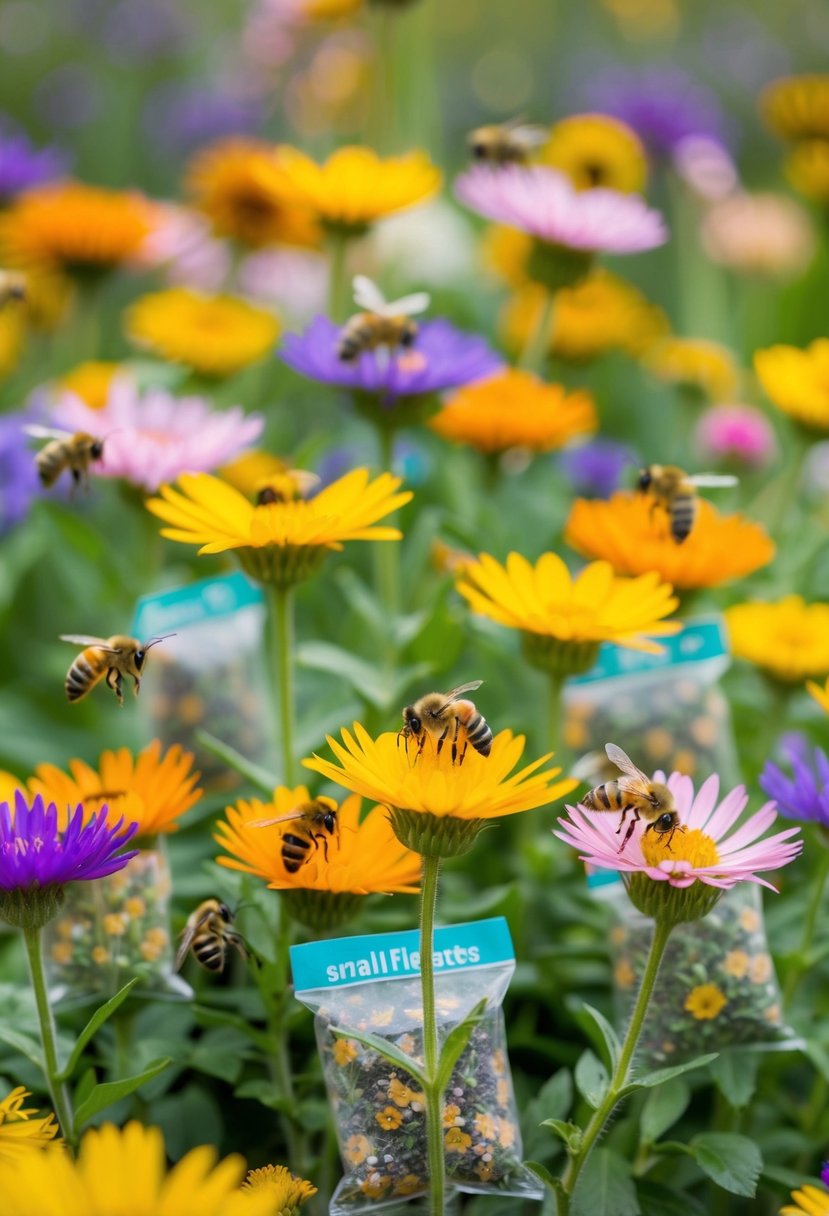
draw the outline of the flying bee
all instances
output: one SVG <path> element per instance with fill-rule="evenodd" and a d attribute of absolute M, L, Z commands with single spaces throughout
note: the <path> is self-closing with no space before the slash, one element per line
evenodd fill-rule
<path fill-rule="evenodd" d="M 526 124 L 520 117 L 504 123 L 482 126 L 472 131 L 467 138 L 467 145 L 472 156 L 475 161 L 497 167 L 508 165 L 526 165 L 534 151 L 548 140 L 548 133 L 543 127 L 533 124 Z"/>
<path fill-rule="evenodd" d="M 67 672 L 64 685 L 68 701 L 74 702 L 84 698 L 105 675 L 107 684 L 115 694 L 121 706 L 123 706 L 122 679 L 129 675 L 134 681 L 134 694 L 138 696 L 141 677 L 149 649 L 175 634 L 152 638 L 145 643 L 125 635 L 114 635 L 106 639 L 82 635 L 60 635 L 60 639 L 84 647 Z"/>
<path fill-rule="evenodd" d="M 648 822 L 645 830 L 668 835 L 666 843 L 668 848 L 676 830 L 683 831 L 672 793 L 666 785 L 653 781 L 635 765 L 620 747 L 609 743 L 605 749 L 608 759 L 625 774 L 592 789 L 582 798 L 580 804 L 590 811 L 605 812 L 622 811 L 617 833 L 621 834 L 628 812 L 633 814 L 618 852 L 622 853 L 634 831 L 636 823 L 643 819 Z"/>
<path fill-rule="evenodd" d="M 287 873 L 294 874 L 309 860 L 312 851 L 322 846 L 326 863 L 328 859 L 328 839 L 337 837 L 339 829 L 336 803 L 330 799 L 321 797 L 300 806 L 281 816 L 251 822 L 251 827 L 265 827 L 284 822 L 294 822 L 296 826 L 293 830 L 284 832 L 281 839 L 281 857 Z"/>
<path fill-rule="evenodd" d="M 660 505 L 668 512 L 671 536 L 679 544 L 685 541 L 694 527 L 699 507 L 697 487 L 721 488 L 736 485 L 738 480 L 733 476 L 710 474 L 700 474 L 690 475 L 677 466 L 666 466 L 653 464 L 641 470 L 637 486 L 639 491 L 651 495 L 653 509 Z"/>
<path fill-rule="evenodd" d="M 269 505 L 288 502 L 304 498 L 316 488 L 320 481 L 319 476 L 306 470 L 290 468 L 286 462 L 281 469 L 262 479 L 257 485 L 255 501 L 257 506 Z"/>
<path fill-rule="evenodd" d="M 17 272 L 0 268 L 0 311 L 10 304 L 16 304 L 25 302 L 27 296 L 25 275 Z"/>
<path fill-rule="evenodd" d="M 243 959 L 250 957 L 244 941 L 239 933 L 232 928 L 234 917 L 229 907 L 215 898 L 211 898 L 202 902 L 188 918 L 176 956 L 175 967 L 179 971 L 190 949 L 198 962 L 209 971 L 222 973 L 227 961 L 228 951 L 231 946 L 237 950 Z"/>
<path fill-rule="evenodd" d="M 66 469 L 70 471 L 74 487 L 89 484 L 89 470 L 92 463 L 101 460 L 103 456 L 104 439 L 84 432 L 73 433 L 34 425 L 24 427 L 26 432 L 34 437 L 50 440 L 36 455 L 35 460 L 41 484 L 46 488 L 51 487 Z"/>
<path fill-rule="evenodd" d="M 471 700 L 462 699 L 462 694 L 479 688 L 483 682 L 479 680 L 463 684 L 446 693 L 428 693 L 403 710 L 403 726 L 398 736 L 404 738 L 408 750 L 408 740 L 415 737 L 418 741 L 415 759 L 422 753 L 428 735 L 436 740 L 436 748 L 438 755 L 451 732 L 452 763 L 462 763 L 469 743 L 480 754 L 485 757 L 490 753 L 493 736 L 490 727 Z M 464 732 L 463 746 L 459 754 L 458 741 L 461 728 Z"/>
<path fill-rule="evenodd" d="M 424 292 L 418 292 L 388 303 L 378 287 L 367 276 L 357 275 L 353 280 L 354 302 L 363 310 L 350 318 L 339 332 L 336 350 L 339 360 L 349 363 L 354 362 L 363 352 L 384 350 L 389 353 L 399 347 L 410 348 L 418 336 L 418 327 L 411 315 L 423 312 L 430 306 L 430 296 Z"/>

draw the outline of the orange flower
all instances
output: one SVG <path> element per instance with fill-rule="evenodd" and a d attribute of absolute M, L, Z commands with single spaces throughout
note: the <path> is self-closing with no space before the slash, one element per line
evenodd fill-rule
<path fill-rule="evenodd" d="M 391 1177 L 388 1175 L 381 1175 L 376 1171 L 372 1171 L 364 1181 L 360 1185 L 361 1192 L 367 1197 L 373 1199 L 379 1199 L 383 1198 L 391 1182 Z"/>
<path fill-rule="evenodd" d="M 389 1099 L 402 1109 L 414 1104 L 423 1105 L 425 1101 L 424 1094 L 413 1090 L 402 1082 L 398 1077 L 394 1076 L 390 1082 L 387 1095 Z"/>
<path fill-rule="evenodd" d="M 403 1121 L 403 1117 L 400 1111 L 391 1106 L 387 1106 L 375 1115 L 375 1120 L 384 1131 L 395 1130 L 400 1127 Z"/>
<path fill-rule="evenodd" d="M 472 1144 L 472 1138 L 459 1127 L 452 1127 L 446 1134 L 444 1138 L 444 1145 L 447 1152 L 452 1152 L 464 1154 Z"/>
<path fill-rule="evenodd" d="M 490 1140 L 494 1139 L 498 1132 L 498 1127 L 501 1120 L 487 1113 L 477 1113 L 474 1119 L 474 1127 L 476 1132 L 486 1140 Z"/>
<path fill-rule="evenodd" d="M 730 976 L 737 979 L 741 979 L 745 977 L 748 972 L 750 961 L 748 954 L 744 951 L 740 950 L 733 950 L 728 952 L 723 963 L 723 970 Z"/>
<path fill-rule="evenodd" d="M 336 1039 L 332 1052 L 335 1062 L 338 1066 L 342 1067 L 353 1061 L 357 1056 L 357 1046 L 353 1041 L 341 1038 Z"/>
<path fill-rule="evenodd" d="M 455 1104 L 450 1104 L 443 1107 L 443 1126 L 447 1128 L 451 1128 L 455 1126 L 455 1121 L 460 1115 L 460 1108 Z"/>
<path fill-rule="evenodd" d="M 344 1155 L 349 1162 L 354 1165 L 358 1165 L 362 1163 L 371 1152 L 372 1147 L 370 1142 L 365 1136 L 364 1135 L 351 1135 L 345 1142 L 344 1151 Z"/>
<path fill-rule="evenodd" d="M 402 1177 L 396 1184 L 394 1188 L 394 1194 L 403 1196 L 407 1196 L 424 1187 L 424 1181 L 416 1175 L 410 1173 Z"/>

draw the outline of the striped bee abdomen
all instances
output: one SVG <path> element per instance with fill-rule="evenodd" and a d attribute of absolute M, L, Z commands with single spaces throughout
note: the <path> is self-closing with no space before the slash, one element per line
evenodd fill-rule
<path fill-rule="evenodd" d="M 106 669 L 106 662 L 105 657 L 101 652 L 91 648 L 80 653 L 68 671 L 65 681 L 65 691 L 69 701 L 74 702 L 84 697 L 100 679 Z"/>
<path fill-rule="evenodd" d="M 694 525 L 697 511 L 697 500 L 693 494 L 679 494 L 672 500 L 670 508 L 671 533 L 674 540 L 680 543 L 688 537 Z"/>
<path fill-rule="evenodd" d="M 308 838 L 285 832 L 282 840 L 281 853 L 282 860 L 287 872 L 292 874 L 297 872 L 305 861 L 311 846 L 311 842 Z"/>
<path fill-rule="evenodd" d="M 472 748 L 484 756 L 490 755 L 493 738 L 492 732 L 486 720 L 480 713 L 476 713 L 466 725 L 466 731 L 468 740 Z"/>

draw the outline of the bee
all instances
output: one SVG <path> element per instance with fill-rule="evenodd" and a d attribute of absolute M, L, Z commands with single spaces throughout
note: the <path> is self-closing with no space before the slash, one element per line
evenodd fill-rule
<path fill-rule="evenodd" d="M 25 276 L 18 272 L 4 269 L 0 269 L 0 312 L 8 305 L 25 302 L 27 296 Z"/>
<path fill-rule="evenodd" d="M 652 509 L 661 505 L 668 513 L 672 538 L 679 544 L 685 541 L 693 529 L 699 506 L 697 487 L 721 488 L 736 485 L 738 480 L 732 476 L 709 474 L 690 475 L 677 466 L 666 466 L 653 464 L 641 470 L 637 485 L 638 490 L 652 496 Z"/>
<path fill-rule="evenodd" d="M 364 310 L 351 317 L 339 333 L 336 350 L 341 362 L 354 362 L 362 353 L 383 348 L 388 352 L 400 347 L 409 349 L 417 338 L 418 327 L 411 315 L 427 310 L 431 298 L 426 292 L 419 292 L 388 303 L 378 287 L 367 276 L 358 275 L 353 280 L 354 302 Z"/>
<path fill-rule="evenodd" d="M 533 151 L 544 144 L 548 138 L 548 133 L 542 126 L 524 123 L 521 118 L 516 118 L 504 123 L 479 127 L 469 134 L 467 142 L 471 155 L 475 161 L 497 167 L 508 165 L 526 165 Z"/>
<path fill-rule="evenodd" d="M 232 928 L 234 917 L 229 907 L 215 898 L 211 898 L 202 902 L 188 918 L 176 956 L 175 967 L 179 971 L 190 949 L 198 962 L 209 971 L 222 972 L 227 962 L 228 948 L 233 946 L 244 960 L 250 957 L 242 936 Z"/>
<path fill-rule="evenodd" d="M 326 863 L 328 859 L 328 838 L 335 838 L 339 830 L 336 803 L 324 796 L 297 807 L 283 815 L 274 818 L 252 821 L 250 826 L 261 827 L 292 821 L 296 824 L 295 830 L 283 832 L 281 843 L 281 858 L 287 872 L 294 875 L 308 860 L 312 851 L 322 846 Z"/>
<path fill-rule="evenodd" d="M 659 834 L 668 833 L 668 847 L 676 830 L 684 831 L 671 793 L 666 785 L 652 781 L 635 765 L 620 747 L 610 743 L 605 748 L 608 759 L 625 774 L 596 787 L 583 796 L 580 805 L 591 811 L 605 812 L 622 811 L 617 834 L 621 834 L 628 812 L 633 814 L 618 852 L 622 853 L 634 831 L 636 823 L 643 819 L 648 821 L 645 831 L 654 831 Z"/>
<path fill-rule="evenodd" d="M 430 693 L 420 698 L 412 705 L 405 707 L 403 711 L 403 726 L 398 736 L 404 738 L 408 750 L 408 740 L 413 737 L 418 740 L 415 760 L 423 750 L 427 736 L 436 739 L 438 755 L 451 732 L 452 763 L 462 763 L 469 743 L 482 756 L 488 756 L 491 750 L 493 735 L 489 726 L 472 701 L 461 699 L 461 694 L 478 689 L 483 682 L 479 680 L 466 683 L 446 693 Z M 464 731 L 463 748 L 458 752 L 458 741 L 461 727 Z"/>
<path fill-rule="evenodd" d="M 35 460 L 41 484 L 46 488 L 51 487 L 66 469 L 70 471 L 74 488 L 82 484 L 88 486 L 90 465 L 103 457 L 104 439 L 84 432 L 72 433 L 29 424 L 25 429 L 31 436 L 50 440 L 36 455 Z"/>
<path fill-rule="evenodd" d="M 257 486 L 255 501 L 257 506 L 269 505 L 297 500 L 305 497 L 319 485 L 320 480 L 319 476 L 306 470 L 294 469 L 285 464 L 283 468 L 263 479 Z"/>
<path fill-rule="evenodd" d="M 82 635 L 60 635 L 60 640 L 83 646 L 83 650 L 73 662 L 67 673 L 64 686 L 68 700 L 74 702 L 84 698 L 105 675 L 106 681 L 123 707 L 122 678 L 130 675 L 134 681 L 134 695 L 139 695 L 140 679 L 149 649 L 175 634 L 171 634 L 153 638 L 145 643 L 125 635 L 114 635 L 106 639 Z"/>

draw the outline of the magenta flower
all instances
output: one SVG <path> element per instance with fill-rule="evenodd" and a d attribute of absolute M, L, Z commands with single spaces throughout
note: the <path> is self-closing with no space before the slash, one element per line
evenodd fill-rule
<path fill-rule="evenodd" d="M 667 779 L 684 831 L 677 830 L 671 838 L 648 829 L 644 819 L 640 823 L 620 854 L 619 816 L 567 805 L 569 819 L 558 820 L 562 830 L 554 834 L 579 851 L 580 858 L 592 865 L 621 872 L 626 879 L 638 874 L 676 888 L 690 888 L 696 883 L 727 890 L 741 881 L 752 881 L 776 890 L 771 884 L 758 876 L 760 871 L 775 870 L 793 860 L 802 850 L 802 840 L 791 840 L 800 830 L 792 827 L 761 840 L 762 835 L 778 818 L 774 802 L 768 802 L 735 830 L 731 831 L 749 801 L 743 785 L 735 788 L 718 803 L 719 777 L 713 773 L 696 792 L 690 777 L 674 772 Z M 654 781 L 666 781 L 663 773 L 655 773 Z"/>
<path fill-rule="evenodd" d="M 258 439 L 264 427 L 264 419 L 258 415 L 245 415 L 240 407 L 215 411 L 200 397 L 176 398 L 163 389 L 155 388 L 141 393 L 130 376 L 120 376 L 113 383 L 106 406 L 102 409 L 91 409 L 72 393 L 64 392 L 51 412 L 53 425 L 73 431 L 82 430 L 105 438 L 103 459 L 94 466 L 94 473 L 105 477 L 122 478 L 148 491 L 155 491 L 161 484 L 174 481 L 182 472 L 208 472 L 228 462 Z"/>
<path fill-rule="evenodd" d="M 703 460 L 719 461 L 730 460 L 751 468 L 760 468 L 768 464 L 775 458 L 778 450 L 774 430 L 763 413 L 754 406 L 737 404 L 715 406 L 705 411 L 700 418 L 695 431 L 695 444 Z"/>
<path fill-rule="evenodd" d="M 545 166 L 537 165 L 529 167 L 509 166 L 502 169 L 476 165 L 456 179 L 455 190 L 457 198 L 470 208 L 489 219 L 529 233 L 545 243 L 583 252 L 627 254 L 651 249 L 665 243 L 668 233 L 661 216 L 638 197 L 604 189 L 578 191 L 564 174 Z"/>

